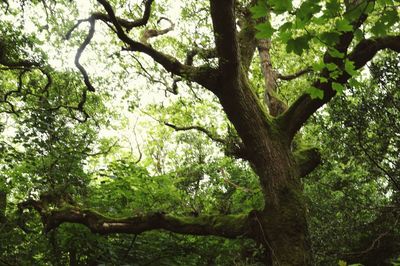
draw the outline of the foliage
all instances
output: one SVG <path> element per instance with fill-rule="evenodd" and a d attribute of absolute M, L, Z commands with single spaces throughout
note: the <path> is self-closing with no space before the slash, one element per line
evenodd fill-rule
<path fill-rule="evenodd" d="M 400 253 L 397 243 L 400 234 L 397 229 L 399 188 L 398 184 L 399 168 L 398 150 L 400 146 L 398 134 L 399 108 L 398 104 L 399 65 L 400 59 L 398 55 L 390 54 L 374 62 L 370 67 L 372 79 L 349 87 L 344 94 L 336 99 L 316 119 L 315 124 L 309 125 L 307 135 L 319 142 L 324 155 L 325 164 L 311 175 L 306 184 L 306 190 L 310 198 L 311 226 L 318 264 L 331 264 L 339 258 L 355 262 L 361 262 L 365 265 L 376 265 L 395 257 Z M 381 244 L 376 244 L 378 237 Z"/>
<path fill-rule="evenodd" d="M 396 53 L 381 52 L 366 70 L 361 69 L 377 52 L 388 48 L 398 52 L 399 1 L 384 0 L 370 1 L 303 1 L 275 0 L 210 2 L 198 1 L 54 1 L 0 1 L 0 265 L 263 265 L 267 264 L 288 265 L 306 263 L 314 253 L 316 265 L 371 265 L 396 264 L 400 253 L 400 233 L 398 229 L 400 184 L 400 135 L 399 113 L 400 57 Z M 276 115 L 272 113 L 271 101 L 283 102 L 284 110 Z M 314 171 L 320 163 L 319 156 L 312 156 L 316 145 L 325 163 Z M 261 56 L 267 50 L 267 61 Z M 267 91 L 272 83 L 273 93 Z M 308 232 L 312 243 L 309 249 Z"/>

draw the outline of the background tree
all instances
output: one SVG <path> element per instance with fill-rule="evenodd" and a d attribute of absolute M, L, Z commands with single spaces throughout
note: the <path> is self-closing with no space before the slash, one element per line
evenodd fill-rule
<path fill-rule="evenodd" d="M 166 143 L 148 146 L 154 169 L 154 175 L 132 167 L 130 163 L 110 164 L 107 175 L 113 179 L 115 169 L 124 181 L 111 181 L 111 191 L 128 184 L 122 195 L 116 194 L 121 200 L 118 208 L 105 210 L 110 215 L 123 217 L 112 218 L 98 212 L 88 196 L 82 193 L 81 205 L 73 200 L 55 201 L 51 198 L 33 196 L 19 205 L 21 210 L 30 207 L 38 212 L 44 225 L 45 232 L 51 232 L 65 222 L 83 224 L 93 232 L 105 235 L 119 233 L 140 234 L 148 230 L 163 229 L 175 233 L 251 239 L 264 247 L 263 263 L 269 265 L 312 265 L 312 252 L 307 222 L 307 207 L 301 178 L 307 176 L 321 163 L 320 154 L 316 148 L 305 145 L 303 132 L 298 134 L 311 116 L 338 93 L 343 93 L 347 84 L 353 85 L 359 82 L 357 71 L 367 64 L 380 50 L 389 49 L 400 52 L 400 38 L 397 34 L 398 18 L 397 5 L 391 1 L 303 1 L 297 5 L 289 1 L 250 1 L 212 0 L 208 3 L 186 2 L 181 6 L 180 26 L 164 16 L 169 3 L 158 4 L 150 0 L 133 7 L 131 2 L 112 2 L 98 0 L 85 19 L 76 20 L 77 9 L 74 2 L 61 2 L 45 1 L 41 3 L 47 13 L 46 21 L 35 21 L 39 28 L 48 30 L 43 36 L 62 36 L 80 43 L 74 61 L 86 86 L 75 89 L 81 92 L 73 105 L 61 105 L 59 109 L 69 111 L 73 120 L 83 122 L 100 112 L 88 98 L 96 94 L 107 100 L 106 96 L 112 94 L 110 87 L 122 85 L 127 94 L 139 91 L 130 89 L 124 82 L 133 76 L 129 71 L 136 63 L 140 69 L 138 78 L 143 75 L 150 84 L 162 84 L 174 98 L 170 102 L 160 103 L 167 107 L 154 118 L 177 132 L 196 131 L 212 140 L 220 151 L 221 155 L 205 157 L 201 143 L 190 141 L 198 151 L 192 153 L 197 158 L 182 157 L 191 164 L 191 170 L 182 166 L 173 169 Z M 109 70 L 113 72 L 125 71 L 126 75 L 93 79 L 96 69 L 82 66 L 81 57 L 90 44 L 105 48 L 96 50 L 99 55 L 97 65 L 121 63 Z M 135 195 L 135 181 L 145 185 L 150 182 L 140 180 L 151 175 L 155 188 L 148 186 L 144 191 L 158 207 L 138 204 L 143 210 L 134 209 L 136 198 L 129 198 L 126 193 Z M 66 162 L 76 162 L 74 169 L 83 176 L 80 164 L 84 157 L 76 157 L 77 150 L 73 148 L 65 155 L 75 155 L 64 162 L 56 172 L 61 184 L 66 184 Z M 38 107 L 44 109 L 41 113 L 33 116 L 44 120 L 45 130 L 54 131 L 56 119 L 49 115 L 49 108 Z M 172 210 L 168 204 L 161 204 L 166 197 L 179 202 L 188 201 L 191 209 Z M 201 109 L 189 110 L 184 118 L 179 115 L 190 102 L 210 102 Z M 241 206 L 234 200 L 243 197 L 238 190 L 252 191 L 251 202 Z M 21 66 L 10 62 L 14 55 L 4 48 L 1 64 L 10 67 Z M 393 167 L 388 155 L 371 162 L 378 168 Z M 391 143 L 380 142 L 381 147 L 376 151 L 382 156 L 394 152 Z M 212 167 L 224 163 L 222 153 L 239 161 L 217 170 Z M 287 75 L 282 72 L 293 71 L 293 65 L 279 62 L 290 58 L 295 64 L 296 71 Z M 77 34 L 77 29 L 83 24 L 89 24 L 88 33 Z M 45 155 L 50 155 L 53 162 L 58 155 L 49 152 L 58 146 L 46 147 Z M 77 261 L 76 251 L 70 250 L 69 263 Z M 74 18 L 68 17 L 62 10 L 66 7 L 72 9 Z M 63 132 L 66 123 L 60 125 L 60 138 L 67 138 L 68 134 Z M 131 103 L 131 109 L 142 109 L 140 101 Z M 39 146 L 35 146 L 35 152 L 40 152 L 41 137 L 36 137 Z M 176 30 L 181 34 L 176 37 L 164 35 Z M 40 63 L 31 60 L 29 67 L 41 67 Z M 159 190 L 158 184 L 166 185 L 168 192 Z M 41 127 L 28 119 L 28 127 Z M 175 188 L 183 188 L 183 195 L 173 192 Z M 50 96 L 45 95 L 47 100 L 38 102 L 49 105 Z M 102 40 L 96 40 L 97 31 L 101 32 Z M 157 66 L 141 56 L 146 54 Z M 59 39 L 54 44 L 61 46 L 64 42 Z M 77 130 L 74 136 L 78 142 L 80 134 Z M 143 31 L 134 32 L 138 27 L 146 27 Z M 160 27 L 163 21 L 169 22 L 168 26 Z M 299 56 L 307 56 L 308 60 L 301 61 Z M 112 55 L 111 59 L 104 58 L 105 54 Z M 52 144 L 48 138 L 43 145 Z M 101 24 L 107 26 L 95 30 Z M 171 182 L 175 176 L 179 181 Z M 276 23 L 280 18 L 284 23 Z"/>

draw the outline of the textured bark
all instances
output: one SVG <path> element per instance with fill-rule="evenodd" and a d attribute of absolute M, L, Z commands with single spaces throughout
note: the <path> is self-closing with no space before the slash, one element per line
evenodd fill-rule
<path fill-rule="evenodd" d="M 287 110 L 287 105 L 282 101 L 281 101 L 277 95 L 277 74 L 274 70 L 272 66 L 271 58 L 270 54 L 271 44 L 271 40 L 258 40 L 258 44 L 257 46 L 260 59 L 261 68 L 264 78 L 265 85 L 264 100 L 265 103 L 268 108 L 270 115 L 277 116 Z"/>
<path fill-rule="evenodd" d="M 70 206 L 53 210 L 48 209 L 48 202 L 38 200 L 38 201 L 30 199 L 18 205 L 20 209 L 33 208 L 41 214 L 42 220 L 45 227 L 45 231 L 49 232 L 65 222 L 82 224 L 88 227 L 92 232 L 104 235 L 118 233 L 124 233 L 137 234 L 151 230 L 162 229 L 181 234 L 202 235 L 211 235 L 229 238 L 244 237 L 253 237 L 253 233 L 251 229 L 252 214 L 232 215 L 205 215 L 196 217 L 188 216 L 177 216 L 166 214 L 161 212 L 144 214 L 123 218 L 118 218 L 108 217 L 89 209 L 82 209 L 78 207 Z"/>

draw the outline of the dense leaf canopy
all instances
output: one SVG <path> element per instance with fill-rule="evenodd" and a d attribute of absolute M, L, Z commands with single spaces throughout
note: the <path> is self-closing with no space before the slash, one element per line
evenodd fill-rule
<path fill-rule="evenodd" d="M 4 0 L 0 5 L 0 265 L 355 265 L 398 265 L 400 261 L 400 63 L 399 0 L 308 0 L 294 1 L 284 0 L 136 1 L 132 0 L 64 1 Z"/>

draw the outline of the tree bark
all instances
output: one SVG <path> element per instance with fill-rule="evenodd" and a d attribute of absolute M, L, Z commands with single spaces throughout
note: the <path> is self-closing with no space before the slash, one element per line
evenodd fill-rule
<path fill-rule="evenodd" d="M 291 151 L 284 133 L 279 128 L 267 127 L 262 124 L 257 123 L 257 118 L 251 114 L 252 108 L 242 109 L 242 118 L 230 118 L 234 121 L 237 119 L 243 121 L 245 116 L 247 123 L 242 123 L 237 127 L 238 131 L 242 132 L 241 126 L 252 125 L 251 129 L 248 127 L 244 134 L 239 133 L 250 155 L 248 160 L 259 177 L 265 200 L 265 208 L 260 212 L 256 212 L 256 224 L 259 228 L 255 240 L 263 244 L 267 255 L 266 265 L 310 265 L 312 261 L 312 255 L 308 235 L 306 206 L 303 196 L 303 188 L 300 180 L 302 163 L 318 160 L 310 168 L 314 169 L 319 163 L 318 158 L 310 157 L 303 158 L 308 154 L 302 154 L 303 160 L 299 160 Z M 235 106 L 251 106 L 249 98 L 245 97 Z M 226 106 L 227 114 L 231 113 Z M 246 87 L 241 89 L 246 91 Z"/>
<path fill-rule="evenodd" d="M 299 176 L 299 168 L 290 151 L 286 148 L 282 147 L 280 148 L 270 149 L 272 158 L 277 158 L 272 162 L 277 166 L 271 171 L 270 162 L 263 165 L 255 165 L 254 167 L 267 189 L 265 192 L 265 206 L 259 217 L 259 224 L 262 234 L 262 239 L 256 239 L 263 243 L 268 255 L 269 260 L 265 265 L 311 265 L 312 257 L 311 248 L 309 242 L 307 220 L 306 205 L 303 196 L 303 188 Z"/>

